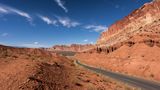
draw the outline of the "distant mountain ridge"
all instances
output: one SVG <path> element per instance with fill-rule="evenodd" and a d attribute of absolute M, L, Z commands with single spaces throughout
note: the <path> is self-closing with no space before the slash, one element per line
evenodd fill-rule
<path fill-rule="evenodd" d="M 70 45 L 56 45 L 52 47 L 47 49 L 49 51 L 66 51 L 79 52 L 84 51 L 91 48 L 94 48 L 94 45 L 90 44 L 83 44 L 85 45 L 79 44 L 72 44 Z"/>

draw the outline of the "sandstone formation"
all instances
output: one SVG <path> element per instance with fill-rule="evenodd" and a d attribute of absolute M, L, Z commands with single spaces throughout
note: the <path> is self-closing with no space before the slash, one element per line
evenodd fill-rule
<path fill-rule="evenodd" d="M 48 51 L 68 51 L 77 52 L 81 52 L 87 50 L 91 48 L 94 48 L 94 45 L 90 44 L 80 45 L 82 44 L 73 44 L 71 45 L 56 45 L 51 48 L 48 49 Z"/>
<path fill-rule="evenodd" d="M 100 67 L 117 72 L 123 73 L 140 77 L 144 77 L 148 79 L 160 81 L 160 69 L 156 69 L 160 67 L 159 65 L 160 61 L 160 55 L 159 57 L 160 51 L 160 1 L 152 1 L 154 2 L 147 3 L 143 6 L 133 12 L 121 20 L 117 21 L 115 24 L 111 25 L 107 31 L 103 32 L 97 42 L 97 47 L 88 51 L 81 53 L 76 54 L 76 57 L 87 64 L 90 64 L 95 66 Z"/>
<path fill-rule="evenodd" d="M 143 31 L 141 31 L 141 29 L 154 23 L 155 22 L 159 22 L 160 20 L 160 3 L 159 1 L 155 1 L 153 2 L 147 3 L 145 4 L 140 8 L 132 12 L 132 13 L 125 17 L 121 20 L 118 21 L 109 27 L 108 30 L 107 30 L 101 34 L 100 38 L 98 39 L 97 44 L 103 46 L 103 45 L 108 46 L 115 44 L 118 42 L 122 42 L 130 38 L 129 37 L 129 36 L 140 33 L 140 31 L 142 32 L 146 32 L 145 30 L 147 29 L 143 29 Z M 151 29 L 150 31 L 152 31 Z"/>

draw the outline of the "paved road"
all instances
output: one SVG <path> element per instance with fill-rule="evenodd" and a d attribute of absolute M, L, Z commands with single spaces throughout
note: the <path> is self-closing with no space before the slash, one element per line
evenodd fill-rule
<path fill-rule="evenodd" d="M 134 77 L 133 77 L 126 75 L 113 72 L 105 70 L 103 70 L 99 68 L 92 67 L 81 63 L 77 60 L 76 63 L 77 64 L 85 68 L 93 71 L 97 73 L 99 73 L 103 75 L 108 76 L 115 79 L 131 85 L 134 86 L 141 88 L 143 90 L 160 90 L 160 83 L 146 80 Z"/>

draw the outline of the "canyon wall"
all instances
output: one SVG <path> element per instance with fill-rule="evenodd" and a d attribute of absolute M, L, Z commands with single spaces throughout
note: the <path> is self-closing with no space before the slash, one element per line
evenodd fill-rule
<path fill-rule="evenodd" d="M 134 76 L 142 77 L 151 80 L 156 80 L 160 81 L 160 70 L 154 68 L 160 68 L 159 64 L 160 62 L 160 54 L 159 56 L 160 50 L 160 1 L 158 0 L 148 3 L 144 4 L 144 5 L 130 14 L 109 27 L 107 31 L 103 32 L 97 42 L 97 47 L 88 51 L 86 51 L 82 53 L 77 53 L 75 56 L 77 59 L 86 64 L 91 65 L 97 67 L 99 67 L 116 72 L 118 72 Z"/>
<path fill-rule="evenodd" d="M 148 3 L 145 4 L 140 8 L 132 12 L 132 13 L 125 17 L 121 20 L 118 21 L 109 27 L 108 30 L 107 30 L 101 34 L 100 38 L 97 41 L 97 45 L 104 46 L 109 46 L 117 43 L 118 42 L 122 42 L 129 39 L 132 33 L 132 35 L 134 35 L 140 32 L 140 29 L 147 26 L 148 25 L 152 24 L 152 23 L 157 21 L 160 20 L 160 1 L 156 1 Z M 143 32 L 145 32 L 144 30 Z"/>

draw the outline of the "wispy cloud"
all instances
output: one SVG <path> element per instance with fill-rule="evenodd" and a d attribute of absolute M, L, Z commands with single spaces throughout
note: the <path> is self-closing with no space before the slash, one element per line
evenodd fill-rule
<path fill-rule="evenodd" d="M 83 44 L 94 44 L 94 42 L 87 39 L 84 39 L 83 42 Z"/>
<path fill-rule="evenodd" d="M 35 48 L 45 47 L 47 46 L 43 45 L 36 41 L 37 42 L 23 44 L 21 45 L 22 47 Z"/>
<path fill-rule="evenodd" d="M 58 17 L 58 19 L 59 23 L 65 27 L 69 28 L 78 26 L 79 24 L 80 26 L 80 23 L 72 20 L 68 18 L 65 17 L 65 18 Z"/>
<path fill-rule="evenodd" d="M 66 27 L 69 28 L 78 26 L 81 24 L 79 22 L 69 19 L 71 18 L 65 17 L 55 16 L 55 19 L 49 18 L 48 16 L 44 16 L 39 14 L 37 16 L 42 20 L 49 25 L 53 25 Z"/>
<path fill-rule="evenodd" d="M 55 1 L 58 5 L 59 6 L 60 6 L 67 14 L 68 10 L 64 5 L 64 2 L 61 0 L 55 0 Z"/>
<path fill-rule="evenodd" d="M 88 42 L 88 39 L 86 39 L 82 41 L 87 42 Z"/>
<path fill-rule="evenodd" d="M 27 18 L 28 21 L 32 21 L 32 17 L 27 13 L 25 12 L 12 7 L 1 4 L 0 5 L 0 13 L 3 14 L 16 14 L 23 17 Z"/>
<path fill-rule="evenodd" d="M 107 28 L 107 27 L 103 25 L 88 25 L 84 27 L 85 29 L 92 30 L 96 32 L 102 32 L 108 29 Z"/>
<path fill-rule="evenodd" d="M 40 18 L 41 19 L 45 22 L 50 25 L 50 24 L 55 25 L 57 24 L 57 20 L 50 19 L 49 17 L 45 16 L 38 15 Z"/>
<path fill-rule="evenodd" d="M 6 33 L 2 33 L 1 36 L 4 37 L 8 36 L 10 34 Z"/>
<path fill-rule="evenodd" d="M 7 13 L 9 12 L 5 9 L 1 7 L 0 8 L 0 13 Z"/>
<path fill-rule="evenodd" d="M 93 40 L 92 42 L 91 40 L 90 44 L 94 44 Z"/>
<path fill-rule="evenodd" d="M 38 42 L 34 42 L 35 45 L 38 45 L 40 43 Z"/>

